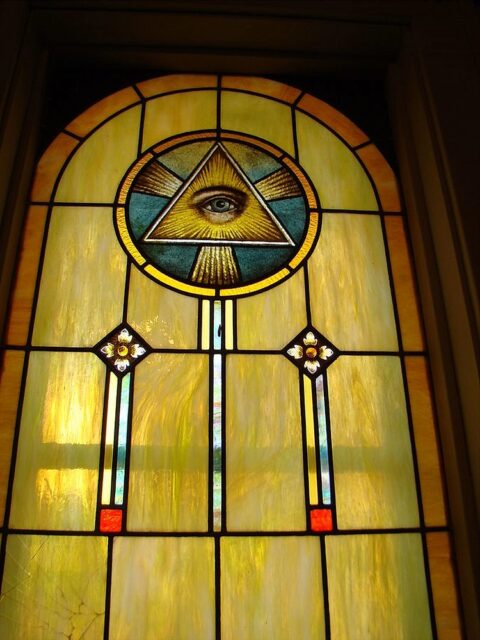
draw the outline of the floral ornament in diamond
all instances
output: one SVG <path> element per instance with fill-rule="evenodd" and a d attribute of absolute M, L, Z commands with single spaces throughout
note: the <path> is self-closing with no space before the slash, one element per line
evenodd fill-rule
<path fill-rule="evenodd" d="M 99 346 L 101 357 L 115 370 L 120 373 L 124 373 L 143 356 L 147 353 L 146 345 L 141 344 L 140 338 L 134 334 L 129 328 L 125 327 L 116 330 L 101 342 Z"/>
<path fill-rule="evenodd" d="M 298 335 L 286 349 L 286 355 L 290 357 L 300 368 L 305 370 L 312 376 L 316 376 L 332 362 L 338 354 L 335 348 L 322 336 L 314 330 L 307 330 Z"/>

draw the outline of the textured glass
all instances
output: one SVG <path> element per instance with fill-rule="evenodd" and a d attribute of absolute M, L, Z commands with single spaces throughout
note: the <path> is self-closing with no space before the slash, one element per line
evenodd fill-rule
<path fill-rule="evenodd" d="M 210 323 L 210 300 L 202 300 L 202 316 L 201 339 L 201 348 L 205 350 L 210 348 L 210 334 L 211 330 Z"/>
<path fill-rule="evenodd" d="M 376 535 L 332 536 L 326 537 L 328 585 L 330 612 L 331 637 L 340 640 L 426 640 L 432 639 L 421 539 L 419 534 L 378 534 Z"/>
<path fill-rule="evenodd" d="M 264 293 L 237 300 L 238 336 L 238 348 L 243 349 L 281 349 L 306 326 L 306 321 L 304 278 L 303 271 L 301 270 L 284 283 Z M 279 313 L 279 309 L 288 310 L 288 313 Z"/>
<path fill-rule="evenodd" d="M 132 436 L 128 506 L 128 530 L 203 531 L 207 529 L 209 397 L 208 392 L 208 356 L 189 354 L 152 354 L 135 369 Z"/>
<path fill-rule="evenodd" d="M 129 408 L 130 400 L 130 387 L 131 375 L 127 374 L 122 380 L 119 417 L 117 454 L 115 493 L 115 505 L 122 505 L 124 498 L 124 487 L 127 441 Z"/>
<path fill-rule="evenodd" d="M 126 257 L 119 245 L 113 229 L 111 208 L 97 208 L 55 207 L 52 214 L 33 334 L 33 343 L 37 345 L 82 346 L 92 346 L 122 321 L 123 293 L 125 282 Z"/>
<path fill-rule="evenodd" d="M 47 212 L 47 208 L 39 206 L 30 206 L 25 225 L 14 291 L 11 301 L 10 313 L 6 336 L 7 344 L 22 345 L 26 343 L 30 322 L 31 312 L 38 266 L 42 243 Z"/>
<path fill-rule="evenodd" d="M 308 116 L 297 112 L 296 117 L 299 154 L 299 162 L 309 175 L 318 193 L 322 209 L 340 209 L 367 210 L 376 211 L 378 208 L 374 192 L 367 174 L 358 160 L 346 145 L 327 129 Z"/>
<path fill-rule="evenodd" d="M 117 399 L 118 377 L 113 373 L 109 373 L 109 384 L 107 406 L 105 441 L 104 463 L 102 487 L 102 504 L 110 504 L 111 500 L 112 475 L 113 455 L 117 406 Z"/>
<path fill-rule="evenodd" d="M 213 421 L 212 425 L 213 435 L 213 518 L 214 530 L 218 532 L 221 528 L 222 518 L 222 390 L 222 356 L 217 354 L 213 356 L 213 400 L 212 415 Z"/>
<path fill-rule="evenodd" d="M 325 406 L 324 387 L 324 383 L 323 376 L 318 376 L 315 381 L 316 387 L 317 419 L 318 423 L 319 441 L 320 450 L 319 454 L 321 474 L 322 500 L 325 505 L 331 504 L 331 489 L 330 476 L 329 453 L 327 434 L 327 423 Z"/>
<path fill-rule="evenodd" d="M 104 366 L 95 355 L 87 353 L 65 353 L 33 352 L 30 356 L 16 465 L 10 526 L 21 528 L 87 530 L 94 528 L 97 488 L 105 372 Z"/>
<path fill-rule="evenodd" d="M 222 607 L 221 622 L 223 640 L 252 640 L 262 639 L 289 640 L 321 640 L 325 638 L 321 573 L 320 544 L 317 537 L 270 537 L 221 538 L 221 603 Z"/>
<path fill-rule="evenodd" d="M 290 106 L 282 104 L 268 98 L 236 92 L 222 91 L 221 98 L 221 124 L 222 128 L 241 132 L 259 137 L 275 144 L 288 153 L 293 156 L 294 150 L 291 110 Z"/>
<path fill-rule="evenodd" d="M 263 78 L 244 76 L 223 76 L 221 83 L 222 88 L 227 89 L 229 88 L 245 90 L 251 92 L 257 92 L 264 95 L 270 96 L 289 103 L 293 103 L 302 92 L 298 89 L 273 80 Z"/>
<path fill-rule="evenodd" d="M 399 358 L 384 356 L 342 357 L 328 369 L 329 397 L 338 528 L 345 529 L 419 526 L 418 510 L 402 376 Z"/>
<path fill-rule="evenodd" d="M 10 535 L 7 542 L 4 576 L 0 601 L 0 636 L 6 640 L 47 640 L 66 638 L 74 640 L 103 638 L 105 599 L 107 538 L 67 536 Z"/>
<path fill-rule="evenodd" d="M 315 441 L 315 435 L 314 412 L 313 402 L 312 381 L 308 376 L 304 375 L 302 379 L 303 383 L 304 405 L 306 432 L 307 460 L 309 493 L 309 501 L 311 505 L 318 505 L 318 499 L 317 460 Z"/>
<path fill-rule="evenodd" d="M 146 105 L 142 148 L 146 149 L 152 145 L 172 136 L 191 131 L 216 128 L 216 115 L 217 93 L 214 89 L 209 91 L 200 91 L 188 92 L 165 96 L 149 100 Z"/>
<path fill-rule="evenodd" d="M 305 503 L 298 370 L 282 356 L 256 355 L 229 355 L 227 359 L 226 420 L 226 476 L 227 526 L 229 530 L 305 530 Z"/>
<path fill-rule="evenodd" d="M 233 349 L 234 343 L 234 315 L 233 304 L 232 300 L 225 300 L 225 325 L 224 329 L 225 341 L 225 349 L 229 350 Z"/>
<path fill-rule="evenodd" d="M 135 330 L 154 348 L 195 348 L 197 339 L 197 327 L 198 303 L 195 298 L 179 294 L 154 282 L 143 274 L 136 268 L 132 267 L 130 277 L 130 284 L 128 306 L 128 321 Z"/>
<path fill-rule="evenodd" d="M 18 400 L 24 360 L 24 353 L 15 351 L 5 351 L 4 353 L 0 378 L 0 492 L 0 521 L 3 522 L 6 496 L 8 487 L 12 445 L 16 421 Z"/>
<path fill-rule="evenodd" d="M 460 617 L 458 608 L 455 584 L 455 578 L 448 532 L 433 532 L 426 535 L 430 573 L 438 638 L 440 640 L 458 640 L 462 638 Z"/>
<path fill-rule="evenodd" d="M 66 126 L 66 130 L 80 136 L 85 136 L 94 128 L 109 117 L 121 110 L 129 106 L 139 102 L 139 96 L 133 87 L 127 87 L 101 100 L 90 107 Z"/>
<path fill-rule="evenodd" d="M 151 79 L 137 83 L 137 87 L 141 94 L 147 98 L 159 94 L 187 89 L 197 88 L 216 87 L 218 82 L 218 77 L 214 75 L 205 75 L 195 74 L 193 75 L 181 74 L 169 75 Z"/>
<path fill-rule="evenodd" d="M 112 589 L 110 611 L 110 640 L 131 640 L 135 638 L 143 640 L 213 640 L 215 636 L 214 550 L 214 540 L 207 538 L 153 538 L 132 537 L 114 539 Z"/>
<path fill-rule="evenodd" d="M 438 444 L 435 429 L 435 420 L 429 383 L 426 359 L 419 356 L 405 358 L 405 364 L 416 447 L 425 522 L 427 526 L 446 525 L 445 503 L 442 484 L 442 475 L 440 467 Z"/>
<path fill-rule="evenodd" d="M 362 160 L 375 183 L 383 211 L 390 212 L 397 212 L 401 210 L 400 199 L 395 176 L 391 168 L 385 160 L 376 145 L 370 144 L 363 147 L 356 152 Z"/>
<path fill-rule="evenodd" d="M 96 131 L 81 145 L 68 164 L 59 184 L 55 198 L 57 202 L 104 203 L 113 203 L 120 181 L 127 170 L 137 156 L 139 129 L 141 110 L 140 106 L 135 106 L 120 114 L 103 125 Z"/>
<path fill-rule="evenodd" d="M 313 322 L 338 348 L 348 350 L 398 350 L 397 337 L 380 219 L 372 215 L 324 214 L 319 242 L 309 261 L 310 295 Z"/>
<path fill-rule="evenodd" d="M 213 346 L 214 350 L 220 350 L 222 346 L 222 302 L 216 299 L 213 303 Z"/>
<path fill-rule="evenodd" d="M 66 134 L 60 133 L 54 140 L 48 148 L 38 163 L 31 192 L 31 200 L 35 202 L 49 202 L 58 174 L 67 158 L 79 143 L 78 140 Z"/>

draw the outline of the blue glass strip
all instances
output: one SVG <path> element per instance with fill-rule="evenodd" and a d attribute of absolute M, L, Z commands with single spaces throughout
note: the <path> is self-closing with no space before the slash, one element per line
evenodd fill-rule
<path fill-rule="evenodd" d="M 213 358 L 213 459 L 213 520 L 214 530 L 217 531 L 221 529 L 222 510 L 222 355 L 214 355 Z"/>
<path fill-rule="evenodd" d="M 220 300 L 214 300 L 213 326 L 213 342 L 214 350 L 220 350 L 222 346 L 222 304 Z"/>
<path fill-rule="evenodd" d="M 329 455 L 327 433 L 327 427 L 324 392 L 324 385 L 323 376 L 319 375 L 316 379 L 316 395 L 319 441 L 319 452 L 321 476 L 322 498 L 324 505 L 331 505 L 331 491 L 330 480 Z"/>
<path fill-rule="evenodd" d="M 115 504 L 119 505 L 123 504 L 124 496 L 125 467 L 127 442 L 128 422 L 130 395 L 130 384 L 131 374 L 127 374 L 122 380 L 119 418 L 116 475 L 115 492 Z"/>

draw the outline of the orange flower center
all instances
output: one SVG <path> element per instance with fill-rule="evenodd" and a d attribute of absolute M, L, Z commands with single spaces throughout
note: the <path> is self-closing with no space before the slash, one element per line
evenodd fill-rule
<path fill-rule="evenodd" d="M 117 348 L 117 352 L 119 356 L 123 357 L 128 355 L 129 351 L 127 346 L 123 345 L 122 345 Z"/>
<path fill-rule="evenodd" d="M 309 346 L 305 351 L 307 358 L 312 359 L 316 358 L 317 354 L 317 349 L 313 347 Z"/>

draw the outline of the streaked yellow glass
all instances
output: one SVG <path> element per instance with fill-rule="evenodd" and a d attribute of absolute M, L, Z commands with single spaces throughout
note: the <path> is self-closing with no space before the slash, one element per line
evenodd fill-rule
<path fill-rule="evenodd" d="M 336 214 L 324 214 L 321 235 L 308 264 L 310 283 L 310 296 L 313 324 L 341 350 L 389 350 L 396 351 L 398 347 L 394 315 L 383 240 L 380 219 L 372 215 Z"/>
<path fill-rule="evenodd" d="M 79 141 L 71 136 L 61 132 L 53 141 L 45 152 L 37 165 L 36 171 L 31 191 L 30 197 L 33 202 L 46 202 L 50 200 L 57 177 L 64 163 L 70 154 L 78 145 Z"/>
<path fill-rule="evenodd" d="M 8 487 L 11 458 L 12 445 L 15 428 L 17 412 L 17 406 L 23 369 L 24 357 L 24 353 L 15 351 L 5 351 L 3 356 L 2 369 L 0 375 L 0 485 L 0 520 L 3 524 L 6 496 Z"/>
<path fill-rule="evenodd" d="M 459 614 L 455 584 L 455 579 L 448 533 L 444 532 L 432 532 L 426 534 L 430 574 L 438 636 L 438 640 L 460 640 L 462 637 L 460 616 Z"/>
<path fill-rule="evenodd" d="M 210 345 L 210 300 L 202 300 L 202 316 L 201 339 L 201 349 L 209 349 Z"/>
<path fill-rule="evenodd" d="M 221 539 L 221 627 L 223 640 L 243 640 L 272 639 L 279 640 L 316 639 L 321 640 L 325 638 L 323 597 L 321 575 L 320 543 L 318 538 L 308 537 L 267 537 L 225 537 Z"/>
<path fill-rule="evenodd" d="M 7 542 L 5 570 L 0 601 L 0 637 L 10 640 L 50 640 L 54 638 L 68 638 L 74 640 L 103 638 L 107 560 L 107 537 L 70 536 L 10 535 Z"/>
<path fill-rule="evenodd" d="M 94 528 L 105 373 L 105 366 L 94 354 L 84 353 L 32 352 L 30 356 L 17 457 L 10 524 L 13 528 L 76 530 L 90 530 Z"/>
<path fill-rule="evenodd" d="M 188 89 L 208 87 L 217 87 L 218 79 L 216 75 L 184 74 L 176 74 L 174 75 L 168 75 L 155 78 L 140 82 L 136 85 L 142 95 L 148 98 L 158 94 Z"/>
<path fill-rule="evenodd" d="M 306 431 L 307 457 L 308 473 L 309 495 L 309 500 L 311 505 L 318 505 L 317 463 L 317 458 L 315 442 L 315 430 L 313 404 L 312 381 L 308 376 L 303 375 L 302 380 L 303 386 L 305 419 Z"/>
<path fill-rule="evenodd" d="M 262 355 L 228 355 L 227 359 L 226 416 L 226 493 L 227 527 L 230 531 L 244 531 L 305 530 L 305 505 L 298 369 L 282 356 Z"/>
<path fill-rule="evenodd" d="M 198 303 L 195 298 L 180 294 L 160 285 L 144 275 L 136 268 L 131 268 L 128 310 L 128 320 L 132 327 L 154 348 L 195 348 L 197 340 L 197 325 Z"/>
<path fill-rule="evenodd" d="M 113 566 L 110 614 L 110 640 L 131 640 L 135 638 L 143 640 L 213 640 L 215 636 L 214 540 L 210 538 L 152 538 L 130 537 L 115 539 L 113 551 Z"/>
<path fill-rule="evenodd" d="M 306 170 L 316 189 L 323 209 L 348 209 L 377 211 L 378 207 L 373 189 L 367 175 L 362 166 L 352 151 L 329 130 L 308 116 L 297 111 L 296 116 L 299 157 L 300 164 Z"/>
<path fill-rule="evenodd" d="M 142 148 L 145 149 L 171 136 L 198 130 L 216 128 L 216 114 L 217 94 L 216 90 L 206 90 L 204 91 L 195 91 L 163 96 L 149 100 L 146 105 Z"/>
<path fill-rule="evenodd" d="M 328 536 L 326 540 L 329 602 L 330 610 L 331 637 L 340 640 L 428 640 L 432 639 L 421 539 L 420 534 L 377 534 L 368 535 Z"/>
<path fill-rule="evenodd" d="M 293 156 L 294 150 L 291 109 L 289 105 L 282 104 L 274 100 L 253 95 L 223 90 L 221 96 L 221 128 L 256 136 L 275 144 L 288 153 Z"/>
<path fill-rule="evenodd" d="M 270 79 L 247 76 L 222 76 L 221 83 L 222 88 L 226 89 L 230 88 L 244 90 L 261 94 L 279 99 L 290 104 L 294 102 L 301 92 L 301 90 L 279 82 Z"/>
<path fill-rule="evenodd" d="M 301 331 L 306 325 L 305 293 L 303 271 L 301 270 L 284 283 L 264 293 L 237 300 L 237 316 L 238 348 L 243 349 L 281 349 Z"/>
<path fill-rule="evenodd" d="M 191 354 L 157 354 L 150 356 L 136 368 L 135 377 L 129 495 L 128 502 L 128 529 L 144 531 L 205 531 L 207 527 L 209 418 L 208 369 L 208 356 Z"/>
<path fill-rule="evenodd" d="M 382 207 L 383 211 L 390 212 L 397 212 L 401 210 L 401 206 L 399 193 L 396 178 L 391 168 L 375 145 L 369 144 L 357 150 L 357 153 L 374 181 Z"/>
<path fill-rule="evenodd" d="M 229 350 L 233 349 L 234 343 L 234 321 L 233 300 L 225 300 L 225 349 Z"/>
<path fill-rule="evenodd" d="M 32 341 L 34 345 L 91 346 L 95 344 L 121 322 L 123 307 L 123 293 L 125 281 L 126 258 L 114 233 L 111 208 L 97 208 L 55 207 L 52 213 Z"/>
<path fill-rule="evenodd" d="M 74 133 L 79 136 L 86 136 L 93 128 L 97 126 L 107 118 L 131 105 L 140 101 L 139 96 L 132 86 L 126 88 L 112 94 L 96 103 L 89 108 L 67 125 L 66 130 Z"/>
<path fill-rule="evenodd" d="M 419 526 L 418 509 L 401 367 L 399 358 L 384 356 L 362 356 L 352 357 L 342 356 L 328 370 L 329 399 L 338 527 L 342 529 L 377 528 Z"/>
<path fill-rule="evenodd" d="M 56 202 L 102 203 L 113 203 L 121 179 L 137 156 L 140 118 L 141 110 L 140 106 L 134 106 L 107 122 L 91 135 L 78 149 L 68 164 L 59 184 L 55 198 Z"/>
<path fill-rule="evenodd" d="M 109 382 L 107 406 L 107 411 L 105 437 L 104 465 L 102 485 L 102 504 L 109 504 L 111 496 L 112 476 L 113 454 L 115 432 L 116 406 L 118 383 L 118 378 L 113 372 L 109 372 Z"/>

